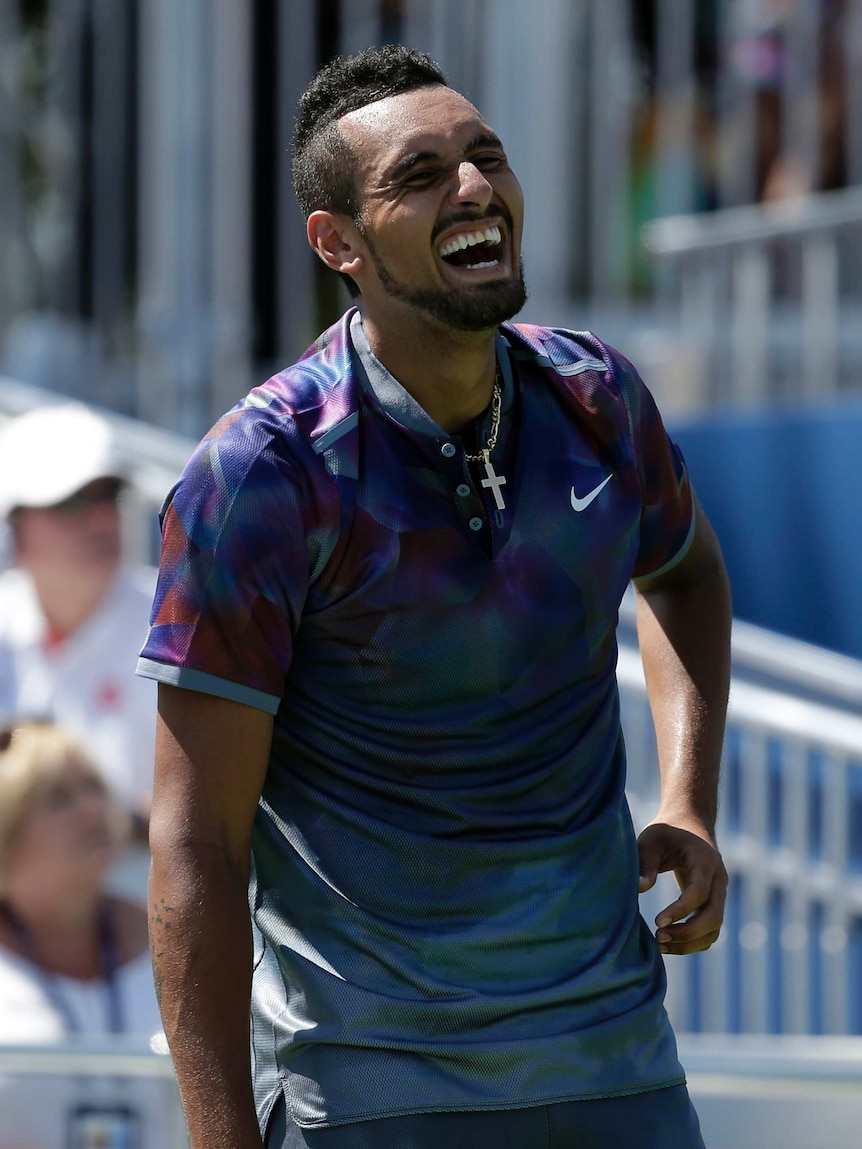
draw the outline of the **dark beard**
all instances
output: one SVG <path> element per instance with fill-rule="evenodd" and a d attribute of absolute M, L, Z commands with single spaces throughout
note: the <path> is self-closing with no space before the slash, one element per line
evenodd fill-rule
<path fill-rule="evenodd" d="M 516 277 L 502 282 L 480 283 L 468 290 L 414 290 L 394 279 L 390 274 L 366 236 L 369 252 L 382 285 L 389 295 L 424 312 L 440 323 L 458 330 L 476 332 L 495 328 L 518 313 L 524 306 L 527 296 L 522 259 Z"/>

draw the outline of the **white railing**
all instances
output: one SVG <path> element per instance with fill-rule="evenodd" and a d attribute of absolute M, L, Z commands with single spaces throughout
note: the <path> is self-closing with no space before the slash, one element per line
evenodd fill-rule
<path fill-rule="evenodd" d="M 70 1041 L 55 1045 L 0 1046 L 0 1149 L 34 1144 L 43 1149 L 60 1149 L 74 1145 L 134 1146 L 138 1149 L 185 1149 L 188 1141 L 172 1064 L 162 1038 L 149 1043 L 142 1040 L 103 1037 Z M 86 1124 L 89 1140 L 81 1140 Z M 71 1132 L 77 1121 L 77 1140 Z M 140 1139 L 131 1137 L 134 1129 Z"/>
<path fill-rule="evenodd" d="M 713 1035 L 685 1035 L 679 1041 L 680 1055 L 707 1146 L 716 1149 L 857 1149 L 862 1121 L 862 1038 L 720 1037 Z"/>
<path fill-rule="evenodd" d="M 672 315 L 678 346 L 694 359 L 696 402 L 748 404 L 783 398 L 816 398 L 857 386 L 862 358 L 858 267 L 862 241 L 862 188 L 852 188 L 780 202 L 656 220 L 643 228 L 643 241 L 655 260 L 665 310 Z"/>
<path fill-rule="evenodd" d="M 857 1149 L 862 1115 L 862 1039 L 683 1035 L 679 1041 L 680 1054 L 706 1143 L 714 1149 Z M 36 1143 L 45 1149 L 65 1148 L 69 1113 L 78 1107 L 105 1112 L 110 1122 L 112 1111 L 135 1114 L 140 1122 L 140 1149 L 184 1149 L 188 1141 L 170 1056 L 143 1043 L 103 1038 L 51 1046 L 0 1047 L 0 1146 Z M 93 1136 L 92 1144 L 119 1145 L 128 1142 L 108 1139 L 109 1126 L 100 1142 Z"/>
<path fill-rule="evenodd" d="M 790 694 L 733 678 L 725 750 L 719 837 L 731 879 L 726 921 L 720 941 L 707 954 L 668 959 L 668 1008 L 678 1030 L 720 1033 L 862 1034 L 862 778 L 862 717 Z M 621 646 L 618 671 L 629 756 L 629 795 L 636 826 L 651 818 L 659 796 L 655 741 L 639 654 L 633 646 Z M 648 920 L 673 897 L 673 879 L 668 875 L 642 902 Z"/>
<path fill-rule="evenodd" d="M 764 628 L 737 618 L 733 621 L 732 644 L 733 677 L 736 682 L 744 681 L 767 686 L 786 694 L 796 695 L 834 707 L 862 714 L 862 661 Z M 636 611 L 634 594 L 630 589 L 623 600 L 620 610 L 620 634 L 622 643 L 636 645 Z"/>

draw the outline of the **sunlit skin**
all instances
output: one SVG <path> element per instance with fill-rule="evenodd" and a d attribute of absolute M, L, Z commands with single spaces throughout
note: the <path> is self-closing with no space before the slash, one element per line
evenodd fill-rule
<path fill-rule="evenodd" d="M 319 211 L 308 217 L 309 243 L 330 268 L 352 276 L 362 292 L 359 304 L 370 345 L 380 360 L 445 429 L 455 430 L 484 410 L 490 399 L 495 370 L 494 331 L 500 322 L 516 313 L 522 304 L 521 245 L 523 226 L 523 195 L 499 139 L 469 101 L 448 87 L 433 85 L 375 102 L 343 117 L 338 123 L 356 158 L 356 181 L 360 207 L 358 224 L 348 216 Z M 502 237 L 492 268 L 455 267 L 440 255 L 439 246 L 454 235 L 496 225 Z M 490 300 L 489 323 L 477 330 L 463 330 L 435 314 L 427 302 L 462 300 L 466 308 Z"/>

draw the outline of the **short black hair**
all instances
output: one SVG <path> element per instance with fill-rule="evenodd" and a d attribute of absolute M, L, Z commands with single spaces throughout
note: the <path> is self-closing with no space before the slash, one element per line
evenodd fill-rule
<path fill-rule="evenodd" d="M 298 201 L 305 216 L 316 210 L 329 210 L 356 216 L 358 210 L 349 148 L 335 125 L 342 116 L 381 99 L 433 84 L 448 86 L 443 72 L 427 54 L 401 45 L 386 45 L 367 49 L 355 55 L 336 57 L 322 68 L 301 95 L 293 139 L 293 180 Z"/>
<path fill-rule="evenodd" d="M 294 188 L 301 209 L 306 218 L 314 211 L 323 210 L 345 214 L 358 221 L 361 206 L 357 199 L 353 153 L 336 123 L 342 116 L 379 100 L 430 85 L 448 85 L 445 75 L 428 54 L 405 46 L 392 44 L 368 48 L 358 54 L 338 56 L 323 66 L 301 95 L 293 138 L 292 165 Z M 350 277 L 344 277 L 353 296 L 359 293 Z"/>

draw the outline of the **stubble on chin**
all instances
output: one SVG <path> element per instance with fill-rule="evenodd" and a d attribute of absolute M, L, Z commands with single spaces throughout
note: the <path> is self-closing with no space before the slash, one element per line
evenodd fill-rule
<path fill-rule="evenodd" d="M 523 270 L 523 261 L 519 264 L 518 274 L 504 281 L 481 283 L 463 290 L 429 290 L 413 289 L 395 280 L 373 251 L 372 256 L 381 284 L 390 296 L 423 312 L 441 324 L 461 331 L 474 332 L 493 329 L 518 314 L 522 309 L 528 297 Z"/>

